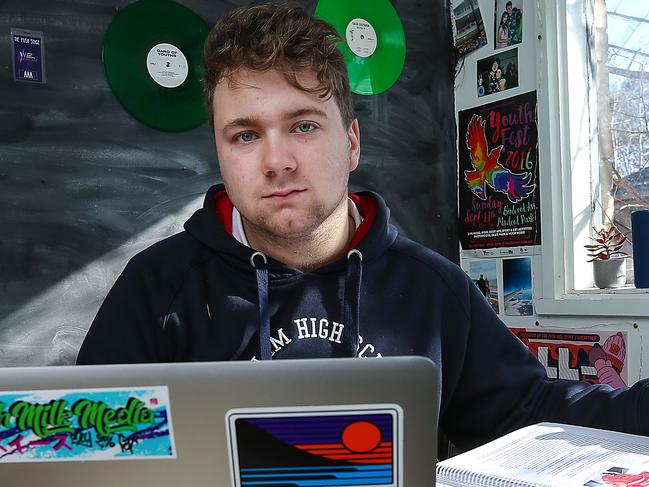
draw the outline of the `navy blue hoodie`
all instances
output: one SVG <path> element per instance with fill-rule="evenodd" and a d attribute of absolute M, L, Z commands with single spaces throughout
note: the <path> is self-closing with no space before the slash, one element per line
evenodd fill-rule
<path fill-rule="evenodd" d="M 442 379 L 440 426 L 452 442 L 466 450 L 521 426 L 540 421 L 571 423 L 643 434 L 649 433 L 647 383 L 642 381 L 630 389 L 616 389 L 572 381 L 548 380 L 543 366 L 502 323 L 469 277 L 457 266 L 440 255 L 404 237 L 389 222 L 389 211 L 381 197 L 371 192 L 352 195 L 364 219 L 351 243 L 355 250 L 339 260 L 306 274 L 260 254 L 235 240 L 231 234 L 231 204 L 221 185 L 209 189 L 203 206 L 185 223 L 185 230 L 154 245 L 132 258 L 104 301 L 81 348 L 77 364 L 312 358 L 316 357 L 422 355 L 439 364 Z"/>

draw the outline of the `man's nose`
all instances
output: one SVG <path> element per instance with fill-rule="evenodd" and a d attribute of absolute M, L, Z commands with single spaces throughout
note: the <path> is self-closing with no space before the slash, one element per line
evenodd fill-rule
<path fill-rule="evenodd" d="M 262 168 L 263 172 L 266 176 L 270 176 L 280 174 L 286 172 L 291 172 L 295 170 L 297 166 L 297 162 L 289 141 L 278 135 L 268 135 L 264 141 L 263 150 Z"/>

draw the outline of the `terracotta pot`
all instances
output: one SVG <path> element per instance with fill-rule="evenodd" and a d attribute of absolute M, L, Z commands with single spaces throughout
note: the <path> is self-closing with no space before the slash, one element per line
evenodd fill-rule
<path fill-rule="evenodd" d="M 596 286 L 601 289 L 623 287 L 626 283 L 626 259 L 611 259 L 609 260 L 599 260 L 593 261 L 594 281 Z"/>

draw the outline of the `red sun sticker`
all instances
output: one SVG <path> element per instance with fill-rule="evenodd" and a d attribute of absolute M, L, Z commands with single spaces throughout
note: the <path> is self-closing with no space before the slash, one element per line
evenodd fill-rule
<path fill-rule="evenodd" d="M 372 423 L 365 421 L 356 421 L 346 426 L 342 433 L 342 442 L 346 448 L 355 453 L 365 453 L 373 450 L 378 447 L 381 441 L 381 432 L 379 428 Z"/>

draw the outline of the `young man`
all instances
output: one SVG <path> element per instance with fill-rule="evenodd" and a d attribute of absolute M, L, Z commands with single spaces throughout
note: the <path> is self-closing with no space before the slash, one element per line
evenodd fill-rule
<path fill-rule="evenodd" d="M 388 223 L 389 211 L 380 196 L 372 193 L 347 194 L 348 175 L 359 164 L 360 140 L 343 56 L 336 48 L 337 36 L 333 28 L 295 5 L 269 4 L 235 10 L 216 24 L 205 45 L 205 88 L 223 182 L 208 191 L 204 204 L 185 224 L 185 231 L 156 244 L 131 260 L 104 302 L 80 350 L 78 364 L 339 357 L 372 357 L 413 354 L 427 356 L 439 364 L 442 373 L 440 427 L 459 448 L 470 448 L 526 424 L 548 419 L 640 433 L 648 433 L 646 382 L 625 390 L 565 381 L 549 381 L 542 366 L 497 317 L 474 283 L 461 269 L 434 252 L 402 236 Z"/>

